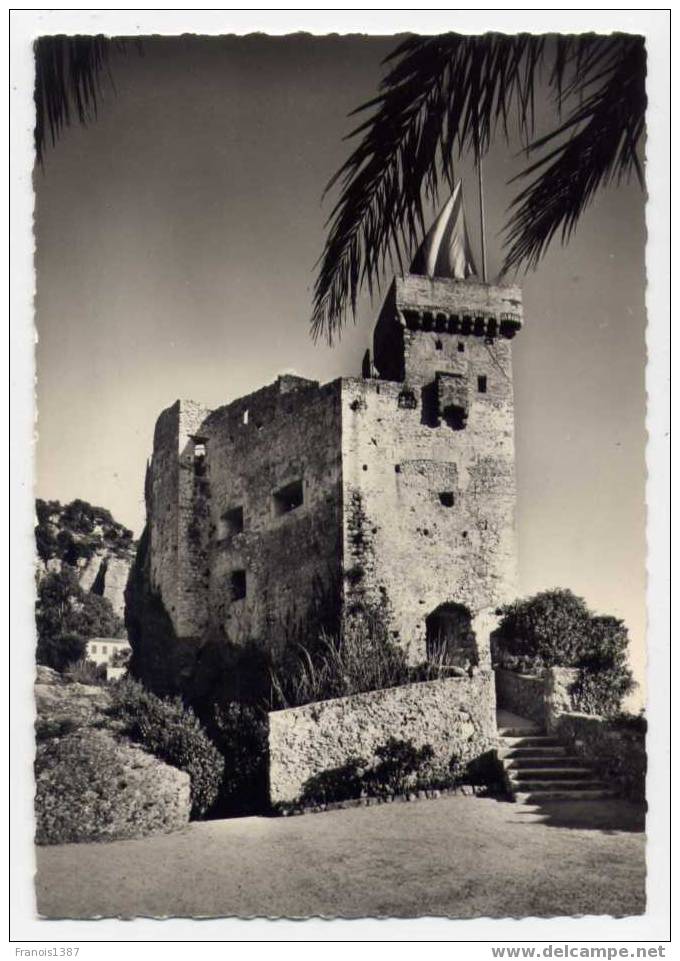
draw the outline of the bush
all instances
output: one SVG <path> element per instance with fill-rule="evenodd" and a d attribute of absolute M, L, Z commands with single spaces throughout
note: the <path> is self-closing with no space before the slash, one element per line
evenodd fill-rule
<path fill-rule="evenodd" d="M 628 634 L 624 622 L 614 617 L 592 615 L 584 601 L 567 590 L 553 589 L 500 608 L 498 612 L 502 619 L 492 639 L 494 661 L 507 669 L 539 674 L 547 666 L 579 668 L 579 676 L 570 689 L 574 709 L 582 712 L 610 716 L 619 710 L 624 699 L 635 686 L 627 661 L 628 649 Z"/>
<path fill-rule="evenodd" d="M 456 755 L 452 755 L 448 762 L 435 762 L 433 749 L 428 743 L 417 749 L 411 740 L 390 739 L 375 749 L 375 760 L 372 764 L 360 757 L 350 757 L 344 764 L 313 776 L 305 782 L 300 800 L 304 805 L 316 805 L 366 796 L 383 797 L 404 794 L 414 790 L 445 789 L 466 782 L 487 784 L 478 772 L 475 780 Z M 493 783 L 497 781 L 497 771 L 494 770 Z"/>
<path fill-rule="evenodd" d="M 351 756 L 345 764 L 322 772 L 309 778 L 305 783 L 301 797 L 301 803 L 308 805 L 325 804 L 330 802 L 347 800 L 360 797 L 365 788 L 365 775 L 369 765 L 365 759 Z"/>
<path fill-rule="evenodd" d="M 624 699 L 635 686 L 630 673 L 627 669 L 612 668 L 592 672 L 587 669 L 581 669 L 576 680 L 571 686 L 569 692 L 571 696 L 573 709 L 582 713 L 610 717 L 617 714 Z"/>
<path fill-rule="evenodd" d="M 72 681 L 86 685 L 102 685 L 106 683 L 106 666 L 97 664 L 84 658 L 82 658 L 66 666 L 64 673 Z"/>
<path fill-rule="evenodd" d="M 224 759 L 224 774 L 220 792 L 219 813 L 232 815 L 266 810 L 268 806 L 268 727 L 266 717 L 262 711 L 247 705 L 232 702 L 225 705 L 214 705 L 212 722 L 208 726 L 209 733 Z"/>
<path fill-rule="evenodd" d="M 504 654 L 523 659 L 535 669 L 547 666 L 574 666 L 578 661 L 584 649 L 590 615 L 583 599 L 576 596 L 569 590 L 552 589 L 502 607 L 496 612 L 502 617 L 494 636 L 494 652 L 502 659 Z"/>
<path fill-rule="evenodd" d="M 207 735 L 193 711 L 185 706 L 179 698 L 164 700 L 149 692 L 138 682 L 126 678 L 112 687 L 112 715 L 122 722 L 124 733 L 160 759 L 189 774 L 191 781 L 191 811 L 194 818 L 203 816 L 214 804 L 218 796 L 224 772 L 224 760 Z"/>
<path fill-rule="evenodd" d="M 53 636 L 47 636 L 39 637 L 36 652 L 36 659 L 38 664 L 61 672 L 70 664 L 83 660 L 86 652 L 86 640 L 79 635 L 66 633 Z"/>
<path fill-rule="evenodd" d="M 385 744 L 377 747 L 375 752 L 378 762 L 370 773 L 370 780 L 376 787 L 376 793 L 384 791 L 394 794 L 400 794 L 415 786 L 420 772 L 433 760 L 434 752 L 429 743 L 417 749 L 411 740 L 402 740 L 391 737 Z"/>
<path fill-rule="evenodd" d="M 137 749 L 117 743 L 111 735 L 102 731 L 91 730 L 76 732 L 61 738 L 53 738 L 38 745 L 35 765 L 36 783 L 35 807 L 37 844 L 50 844 L 131 838 L 161 831 L 166 832 L 181 828 L 188 822 L 190 789 L 187 776 Z"/>

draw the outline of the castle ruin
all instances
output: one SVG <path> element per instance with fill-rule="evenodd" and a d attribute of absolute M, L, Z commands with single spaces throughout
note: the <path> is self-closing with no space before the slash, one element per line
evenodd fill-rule
<path fill-rule="evenodd" d="M 511 341 L 523 324 L 520 288 L 412 274 L 394 278 L 375 326 L 372 362 L 367 356 L 361 376 L 341 378 L 325 384 L 285 374 L 270 385 L 213 411 L 183 399 L 164 411 L 157 421 L 146 489 L 148 520 L 148 578 L 152 592 L 162 603 L 177 639 L 189 647 L 219 636 L 235 646 L 253 642 L 272 647 L 280 644 L 291 624 L 305 620 L 322 590 L 332 593 L 344 617 L 360 603 L 379 604 L 385 612 L 392 639 L 403 647 L 412 663 L 424 660 L 444 644 L 451 664 L 489 668 L 489 635 L 495 623 L 494 609 L 516 595 L 514 416 Z"/>

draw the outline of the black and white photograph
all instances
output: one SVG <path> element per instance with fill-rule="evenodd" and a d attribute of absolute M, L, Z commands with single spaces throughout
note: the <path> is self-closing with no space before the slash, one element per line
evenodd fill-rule
<path fill-rule="evenodd" d="M 105 922 L 144 919 L 484 919 L 644 919 L 650 905 L 648 828 L 668 804 L 647 779 L 651 741 L 663 749 L 669 644 L 663 626 L 668 595 L 656 593 L 648 553 L 649 491 L 649 279 L 650 197 L 651 36 L 663 31 L 667 13 L 610 11 L 609 28 L 516 28 L 492 10 L 473 23 L 453 9 L 415 29 L 390 29 L 386 12 L 375 29 L 299 28 L 238 30 L 224 11 L 224 27 L 177 29 L 121 12 L 82 11 L 78 29 L 37 11 L 21 33 L 30 85 L 30 163 L 22 173 L 31 195 L 32 277 L 26 278 L 32 402 L 26 446 L 26 602 L 11 644 L 24 650 L 18 696 L 30 699 L 26 751 L 34 931 L 50 921 Z M 655 323 L 668 324 L 663 290 Z M 647 673 L 652 640 L 656 682 Z"/>

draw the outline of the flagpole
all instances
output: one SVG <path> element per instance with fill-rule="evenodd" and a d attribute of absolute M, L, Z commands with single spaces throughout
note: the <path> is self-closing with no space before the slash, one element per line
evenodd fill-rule
<path fill-rule="evenodd" d="M 485 221 L 484 199 L 483 190 L 483 179 L 481 153 L 479 151 L 477 160 L 478 174 L 479 204 L 480 213 L 481 233 L 482 272 L 482 279 L 485 284 L 487 281 L 486 242 Z"/>

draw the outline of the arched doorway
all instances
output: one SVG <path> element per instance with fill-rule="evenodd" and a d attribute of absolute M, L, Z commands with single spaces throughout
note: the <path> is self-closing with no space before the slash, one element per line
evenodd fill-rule
<path fill-rule="evenodd" d="M 445 603 L 436 608 L 426 619 L 426 650 L 428 660 L 440 662 L 465 669 L 478 665 L 479 659 L 475 633 L 472 628 L 472 615 L 466 606 L 453 603 Z"/>

